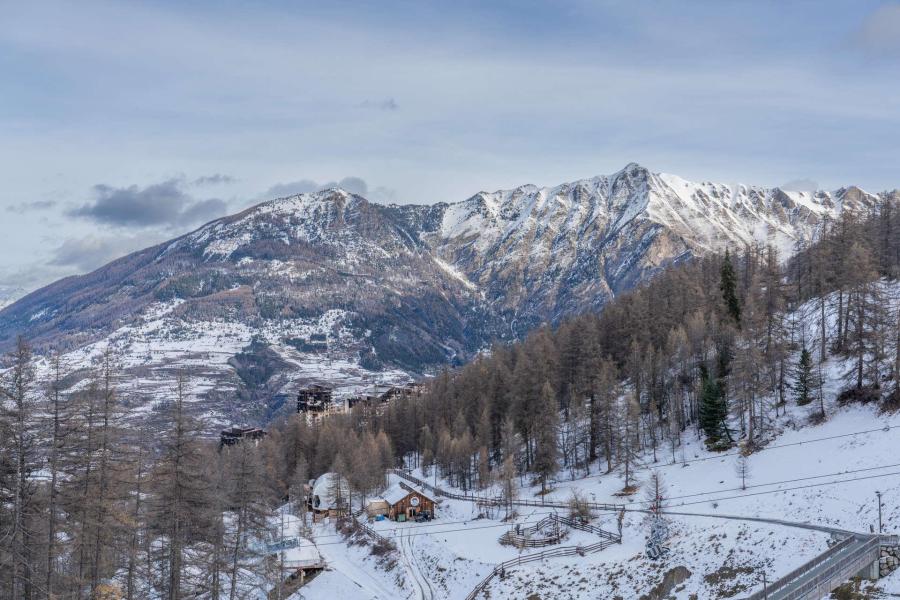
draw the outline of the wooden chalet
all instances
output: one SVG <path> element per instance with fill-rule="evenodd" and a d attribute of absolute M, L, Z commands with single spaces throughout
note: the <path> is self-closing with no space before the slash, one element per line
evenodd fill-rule
<path fill-rule="evenodd" d="M 220 447 L 225 446 L 231 446 L 241 442 L 249 440 L 258 443 L 261 439 L 267 435 L 266 431 L 262 429 L 253 427 L 233 427 L 229 429 L 222 430 L 220 434 Z"/>
<path fill-rule="evenodd" d="M 415 519 L 421 515 L 427 518 L 435 518 L 437 502 L 429 493 L 405 483 L 401 482 L 388 488 L 382 496 L 370 502 L 367 508 L 370 515 L 383 514 L 390 519 L 402 521 Z"/>

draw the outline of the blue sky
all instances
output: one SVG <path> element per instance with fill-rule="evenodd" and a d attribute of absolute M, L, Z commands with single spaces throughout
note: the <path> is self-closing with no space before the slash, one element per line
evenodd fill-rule
<path fill-rule="evenodd" d="M 875 191 L 900 185 L 900 3 L 875 1 L 758 1 L 729 0 L 501 2 L 142 2 L 0 2 L 0 220 L 0 286 L 34 287 L 56 277 L 88 270 L 124 252 L 176 235 L 208 219 L 279 193 L 340 182 L 378 202 L 458 201 L 476 192 L 532 183 L 548 185 L 617 170 L 630 161 L 692 179 L 775 185 L 809 179 L 828 189 L 853 183 Z"/>

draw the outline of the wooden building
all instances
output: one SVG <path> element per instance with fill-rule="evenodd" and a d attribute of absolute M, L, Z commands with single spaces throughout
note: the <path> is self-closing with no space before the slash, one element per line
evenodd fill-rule
<path fill-rule="evenodd" d="M 393 520 L 413 520 L 421 515 L 427 518 L 435 518 L 437 501 L 427 493 L 421 490 L 402 482 L 391 487 L 383 494 L 382 498 L 387 505 L 387 517 Z"/>
<path fill-rule="evenodd" d="M 388 516 L 390 511 L 390 506 L 384 498 L 375 498 L 368 501 L 366 508 L 367 515 L 371 518 L 378 516 Z"/>

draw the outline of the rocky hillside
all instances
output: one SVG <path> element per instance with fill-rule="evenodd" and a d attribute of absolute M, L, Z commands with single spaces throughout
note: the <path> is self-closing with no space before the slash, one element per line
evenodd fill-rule
<path fill-rule="evenodd" d="M 454 204 L 383 206 L 338 189 L 273 200 L 209 224 L 175 240 L 129 255 L 86 275 L 64 279 L 30 294 L 0 311 L 0 350 L 8 349 L 19 332 L 29 337 L 39 349 L 54 347 L 87 353 L 107 340 L 115 340 L 127 363 L 150 372 L 163 364 L 152 354 L 167 344 L 181 344 L 185 353 L 205 348 L 225 356 L 222 372 L 210 373 L 208 390 L 216 390 L 221 378 L 240 388 L 240 372 L 226 362 L 253 341 L 289 360 L 272 372 L 299 372 L 297 363 L 343 361 L 367 377 L 395 369 L 415 373 L 464 359 L 494 340 L 518 337 L 539 324 L 598 307 L 670 263 L 696 254 L 755 241 L 771 241 L 789 253 L 797 241 L 810 238 L 825 219 L 845 210 L 867 211 L 879 198 L 853 187 L 814 194 L 752 187 L 690 182 L 632 164 L 617 173 L 545 188 L 528 185 L 511 190 L 483 193 Z M 170 372 L 184 360 L 170 356 L 164 362 Z"/>

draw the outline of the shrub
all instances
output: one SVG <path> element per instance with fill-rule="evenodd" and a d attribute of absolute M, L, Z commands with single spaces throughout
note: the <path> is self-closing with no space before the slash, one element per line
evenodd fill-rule
<path fill-rule="evenodd" d="M 867 404 L 873 402 L 877 402 L 880 398 L 880 389 L 874 386 L 865 386 L 861 388 L 852 388 L 842 391 L 838 396 L 837 400 L 840 405 L 855 403 Z"/>

